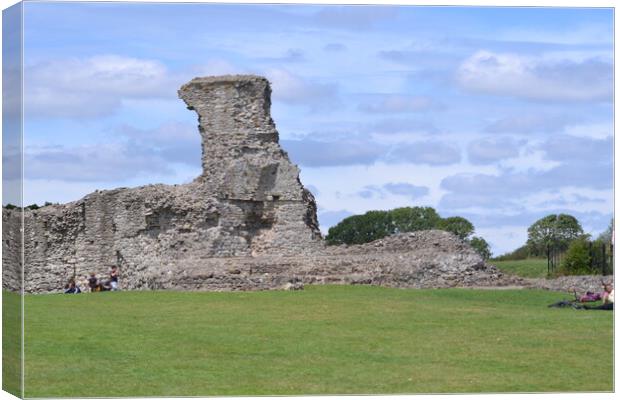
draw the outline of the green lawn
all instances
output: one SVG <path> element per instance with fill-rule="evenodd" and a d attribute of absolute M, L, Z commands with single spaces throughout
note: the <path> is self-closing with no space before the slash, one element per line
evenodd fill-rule
<path fill-rule="evenodd" d="M 72 295 L 39 295 L 26 297 L 26 397 L 251 395 L 509 392 L 612 391 L 613 318 L 610 312 L 547 308 L 548 304 L 561 299 L 564 294 L 531 290 L 404 290 L 367 286 L 313 286 L 297 292 L 280 291 L 221 293 L 191 292 L 125 292 Z"/>
<path fill-rule="evenodd" d="M 14 395 L 19 397 L 21 389 L 21 350 L 22 346 L 21 339 L 21 334 L 22 330 L 21 323 L 21 299 L 20 294 L 2 290 L 2 295 L 2 389 Z"/>
<path fill-rule="evenodd" d="M 547 258 L 529 258 L 522 260 L 494 261 L 489 261 L 490 264 L 494 265 L 502 271 L 506 273 L 528 278 L 543 278 L 547 276 Z"/>

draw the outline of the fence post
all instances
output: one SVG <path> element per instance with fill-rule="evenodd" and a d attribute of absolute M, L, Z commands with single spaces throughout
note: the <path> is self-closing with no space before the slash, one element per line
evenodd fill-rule
<path fill-rule="evenodd" d="M 613 241 L 610 245 L 610 252 L 609 256 L 610 260 L 610 273 L 613 274 L 614 272 L 614 252 L 613 250 L 614 246 Z"/>
<path fill-rule="evenodd" d="M 547 260 L 548 274 L 549 276 L 551 272 L 550 265 L 550 247 L 548 243 L 547 245 Z"/>
<path fill-rule="evenodd" d="M 606 244 L 603 242 L 602 244 L 601 242 L 602 260 L 602 264 L 601 273 L 604 277 L 606 275 L 607 267 L 606 247 Z"/>

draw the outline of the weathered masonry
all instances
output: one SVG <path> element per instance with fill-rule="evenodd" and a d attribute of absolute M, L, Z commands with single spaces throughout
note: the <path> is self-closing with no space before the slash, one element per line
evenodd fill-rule
<path fill-rule="evenodd" d="M 127 289 L 246 290 L 277 288 L 288 282 L 319 283 L 365 283 L 409 287 L 424 287 L 486 284 L 500 284 L 505 278 L 457 238 L 444 232 L 428 231 L 386 239 L 370 245 L 330 248 L 325 247 L 319 231 L 314 197 L 299 181 L 299 168 L 291 162 L 279 144 L 278 133 L 270 115 L 271 91 L 269 82 L 263 77 L 245 75 L 197 78 L 181 87 L 179 94 L 190 110 L 197 112 L 202 143 L 202 174 L 191 183 L 184 185 L 151 185 L 94 192 L 77 201 L 24 211 L 24 276 L 26 292 L 58 292 L 74 273 L 83 288 L 86 275 L 93 271 L 103 277 L 111 264 L 120 265 L 121 287 Z M 19 211 L 3 209 L 3 279 L 5 288 L 18 288 L 20 261 Z"/>

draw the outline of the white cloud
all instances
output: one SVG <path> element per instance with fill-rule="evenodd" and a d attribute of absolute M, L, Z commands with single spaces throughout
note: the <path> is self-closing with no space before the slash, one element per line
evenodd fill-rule
<path fill-rule="evenodd" d="M 489 164 L 497 162 L 501 160 L 519 157 L 520 149 L 525 143 L 522 141 L 518 141 L 508 137 L 500 137 L 498 138 L 487 138 L 471 142 L 468 146 L 468 158 L 471 163 L 476 164 Z"/>
<path fill-rule="evenodd" d="M 101 55 L 87 58 L 72 58 L 52 60 L 25 67 L 24 76 L 24 96 L 26 117 L 76 117 L 80 118 L 102 116 L 112 114 L 121 106 L 123 99 L 141 98 L 159 96 L 175 96 L 175 85 L 172 81 L 165 66 L 158 61 L 111 55 Z"/>
<path fill-rule="evenodd" d="M 134 147 L 126 143 L 117 142 L 115 143 L 102 143 L 72 147 L 54 146 L 39 148 L 30 147 L 25 154 L 25 161 L 24 176 L 29 179 L 36 179 L 92 182 L 96 181 L 107 182 L 114 181 L 121 182 L 139 175 L 170 175 L 174 172 L 161 157 L 149 148 Z"/>
<path fill-rule="evenodd" d="M 386 158 L 390 162 L 400 163 L 401 162 L 409 162 L 415 164 L 426 164 L 434 166 L 455 164 L 461 162 L 461 152 L 459 148 L 449 143 L 433 140 L 403 144 L 394 148 Z"/>
<path fill-rule="evenodd" d="M 511 114 L 498 119 L 494 119 L 484 128 L 485 132 L 494 133 L 522 133 L 526 134 L 555 133 L 562 131 L 567 126 L 575 123 L 579 120 L 578 116 L 573 114 L 547 113 L 536 110 L 527 109 L 525 110 L 520 110 Z"/>
<path fill-rule="evenodd" d="M 213 76 L 217 75 L 238 74 L 246 74 L 249 72 L 247 70 L 224 59 L 209 59 L 204 63 L 198 66 L 196 66 L 191 70 L 198 76 Z"/>
<path fill-rule="evenodd" d="M 413 185 L 409 183 L 403 182 L 398 182 L 396 183 L 389 183 L 384 185 L 383 188 L 389 192 L 396 195 L 407 196 L 414 198 L 423 197 L 429 193 L 429 189 L 426 187 Z"/>
<path fill-rule="evenodd" d="M 546 153 L 546 158 L 557 161 L 564 161 L 573 163 L 582 162 L 590 164 L 607 163 L 611 164 L 613 157 L 613 142 L 611 136 L 604 139 L 591 139 L 587 137 L 583 137 L 564 135 L 557 135 L 550 138 L 540 146 Z"/>
<path fill-rule="evenodd" d="M 612 121 L 607 123 L 599 123 L 583 124 L 570 126 L 565 129 L 565 133 L 572 136 L 594 139 L 606 139 L 612 137 L 614 131 Z"/>
<path fill-rule="evenodd" d="M 265 71 L 267 77 L 270 81 L 272 85 L 274 101 L 279 101 L 295 105 L 302 105 L 307 106 L 313 109 L 328 109 L 333 107 L 339 103 L 338 96 L 338 87 L 334 84 L 317 82 L 310 79 L 301 77 L 284 69 L 272 68 Z"/>
<path fill-rule="evenodd" d="M 360 5 L 355 7 L 331 6 L 325 7 L 313 16 L 313 21 L 319 25 L 334 28 L 341 29 L 364 30 L 373 28 L 377 24 L 397 17 L 397 12 L 394 8 L 382 7 L 371 5 Z"/>
<path fill-rule="evenodd" d="M 184 123 L 169 122 L 152 129 L 139 129 L 128 125 L 124 125 L 112 131 L 113 136 L 108 136 L 104 142 L 79 145 L 29 145 L 25 150 L 25 167 L 24 174 L 27 179 L 66 181 L 71 182 L 120 182 L 124 184 L 133 179 L 145 177 L 152 179 L 170 178 L 177 176 L 187 177 L 179 171 L 190 171 L 196 175 L 200 173 L 201 144 L 200 137 L 195 127 Z"/>
<path fill-rule="evenodd" d="M 416 96 L 394 95 L 387 95 L 377 101 L 362 103 L 359 107 L 360 111 L 372 113 L 408 113 L 419 112 L 433 109 L 437 109 L 441 107 L 438 103 L 428 96 Z"/>
<path fill-rule="evenodd" d="M 562 188 L 542 191 L 531 195 L 525 196 L 518 201 L 526 208 L 531 211 L 552 211 L 561 208 L 574 212 L 596 212 L 604 214 L 613 209 L 613 190 L 600 190 L 574 186 L 571 186 Z"/>
<path fill-rule="evenodd" d="M 319 222 L 320 229 L 323 235 L 327 235 L 329 228 L 337 224 L 347 217 L 348 217 L 354 214 L 344 209 L 342 210 L 337 210 L 333 211 L 325 210 L 319 210 L 317 214 Z"/>
<path fill-rule="evenodd" d="M 284 150 L 288 152 L 292 161 L 301 165 L 311 167 L 339 166 L 348 165 L 366 165 L 373 164 L 387 151 L 385 147 L 377 143 L 370 142 L 346 140 L 334 141 L 324 141 L 309 139 L 302 140 L 283 140 L 281 143 Z"/>
<path fill-rule="evenodd" d="M 543 43 L 550 43 L 570 45 L 587 45 L 594 47 L 597 45 L 607 44 L 611 45 L 613 42 L 613 32 L 610 24 L 594 23 L 588 24 L 583 23 L 575 25 L 564 26 L 560 29 L 550 30 L 551 29 L 544 30 L 531 27 L 527 27 L 527 29 L 506 27 L 503 32 L 499 32 L 495 35 L 499 40 L 536 42 Z"/>
<path fill-rule="evenodd" d="M 530 147 L 525 147 L 519 157 L 501 160 L 498 164 L 504 169 L 509 170 L 515 173 L 535 173 L 548 171 L 561 165 L 561 162 L 550 160 L 546 157 L 546 152 Z"/>
<path fill-rule="evenodd" d="M 578 62 L 567 60 L 546 60 L 539 58 L 506 53 L 495 53 L 487 51 L 478 51 L 466 60 L 459 66 L 456 78 L 461 87 L 470 91 L 495 95 L 518 97 L 532 100 L 575 101 L 611 101 L 613 93 L 613 67 L 611 63 L 597 59 L 591 59 Z"/>
<path fill-rule="evenodd" d="M 521 246 L 527 241 L 527 231 L 528 225 L 524 224 L 525 225 L 510 225 L 498 227 L 476 227 L 476 236 L 482 236 L 490 245 L 493 256 L 498 256 Z"/>

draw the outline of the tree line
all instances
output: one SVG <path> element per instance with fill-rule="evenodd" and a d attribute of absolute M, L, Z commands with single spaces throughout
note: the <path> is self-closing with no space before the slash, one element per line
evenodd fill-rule
<path fill-rule="evenodd" d="M 443 218 L 431 207 L 403 207 L 390 210 L 373 210 L 361 215 L 354 215 L 346 218 L 336 225 L 330 228 L 325 239 L 329 245 L 354 244 L 361 244 L 370 242 L 393 234 L 434 229 L 444 230 L 452 233 L 466 241 L 485 259 L 490 258 L 491 252 L 488 243 L 481 237 L 473 236 L 475 229 L 473 224 L 465 218 L 458 216 Z"/>
<path fill-rule="evenodd" d="M 46 202 L 42 205 L 44 206 L 39 206 L 38 204 L 34 203 L 30 205 L 24 207 L 24 209 L 35 210 L 39 209 L 39 208 L 55 204 L 50 202 Z M 7 204 L 2 207 L 9 210 L 11 210 L 20 208 L 22 208 L 17 206 L 10 203 L 7 203 Z"/>
<path fill-rule="evenodd" d="M 569 275 L 594 274 L 600 272 L 592 269 L 592 258 L 600 259 L 604 254 L 598 254 L 609 249 L 607 254 L 611 254 L 611 249 L 613 229 L 613 218 L 606 230 L 595 239 L 585 233 L 577 218 L 568 214 L 550 214 L 534 222 L 528 229 L 528 239 L 524 245 L 511 252 L 493 259 L 498 261 L 513 260 L 521 260 L 533 257 L 549 257 L 550 252 L 562 254 L 562 260 L 560 264 L 560 269 L 556 272 L 560 275 Z"/>

